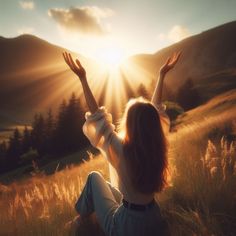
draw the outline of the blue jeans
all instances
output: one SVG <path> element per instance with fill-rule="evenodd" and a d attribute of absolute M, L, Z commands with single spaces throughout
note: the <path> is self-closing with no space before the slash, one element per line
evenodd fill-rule
<path fill-rule="evenodd" d="M 108 182 L 105 180 L 99 172 L 91 172 L 88 177 L 86 184 L 80 196 L 80 197 L 76 203 L 75 208 L 82 217 L 87 216 L 95 212 L 95 213 L 100 224 L 106 235 L 111 236 L 149 236 L 162 235 L 163 227 L 160 211 L 159 207 L 157 203 L 152 208 L 145 211 L 137 211 L 125 208 L 122 203 L 122 194 Z"/>

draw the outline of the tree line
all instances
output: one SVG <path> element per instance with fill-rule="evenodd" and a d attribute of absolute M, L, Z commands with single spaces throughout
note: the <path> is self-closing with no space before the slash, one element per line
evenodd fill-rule
<path fill-rule="evenodd" d="M 89 142 L 83 133 L 82 128 L 85 121 L 85 115 L 86 110 L 79 99 L 73 92 L 71 96 L 68 100 L 63 100 L 55 114 L 53 114 L 51 109 L 44 115 L 40 113 L 35 114 L 31 126 L 25 126 L 22 132 L 17 127 L 8 141 L 3 141 L 0 145 L 0 173 L 8 171 L 32 162 L 32 160 L 37 160 L 42 162 L 42 159 L 46 157 L 48 162 L 51 159 L 59 157 L 82 149 L 89 145 Z M 134 97 L 141 96 L 147 99 L 151 98 L 149 91 L 154 89 L 154 86 L 148 90 L 145 85 L 141 83 L 135 91 L 126 88 L 127 95 L 128 99 Z M 175 103 L 167 103 L 167 112 L 171 119 L 175 119 L 177 115 L 183 112 Z M 113 120 L 116 120 L 117 116 L 115 108 L 111 111 L 113 115 Z M 103 105 L 102 96 L 99 99 L 99 105 Z"/>
<path fill-rule="evenodd" d="M 82 127 L 85 121 L 85 117 L 84 116 L 85 110 L 80 101 L 73 93 L 68 101 L 64 99 L 60 105 L 56 115 L 53 115 L 51 108 L 46 115 L 39 113 L 35 114 L 33 119 L 32 126 L 25 126 L 22 133 L 17 127 L 8 141 L 3 141 L 0 145 L 0 173 L 8 171 L 16 168 L 32 161 L 32 158 L 40 159 L 47 154 L 51 158 L 58 156 L 67 154 L 83 148 L 90 144 L 82 131 Z"/>

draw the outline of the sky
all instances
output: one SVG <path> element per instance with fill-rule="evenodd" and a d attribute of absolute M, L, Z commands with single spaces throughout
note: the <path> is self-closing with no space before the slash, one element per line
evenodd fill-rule
<path fill-rule="evenodd" d="M 104 0 L 26 0 L 0 0 L 0 35 L 4 37 L 14 37 L 26 33 L 35 35 L 52 43 L 72 50 L 86 56 L 100 60 L 105 59 L 112 60 L 111 54 L 118 58 L 124 57 L 139 53 L 154 53 L 164 47 L 179 41 L 185 38 L 222 24 L 236 20 L 236 0 L 167 0 L 163 1 L 159 0 L 128 0 L 124 1 Z"/>

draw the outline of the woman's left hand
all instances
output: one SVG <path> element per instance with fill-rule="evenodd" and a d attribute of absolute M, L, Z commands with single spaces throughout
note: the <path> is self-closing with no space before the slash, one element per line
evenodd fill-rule
<path fill-rule="evenodd" d="M 85 79 L 86 81 L 86 71 L 83 67 L 78 59 L 76 59 L 75 63 L 74 61 L 70 53 L 64 52 L 63 55 L 65 61 L 70 68 L 79 78 L 82 83 Z"/>

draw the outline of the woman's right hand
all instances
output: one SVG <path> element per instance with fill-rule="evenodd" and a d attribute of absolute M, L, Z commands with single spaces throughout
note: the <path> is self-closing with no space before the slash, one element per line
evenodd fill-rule
<path fill-rule="evenodd" d="M 164 76 L 165 75 L 172 69 L 173 69 L 176 64 L 178 61 L 180 57 L 181 53 L 182 52 L 177 52 L 179 53 L 175 53 L 170 57 L 169 57 L 165 63 L 161 68 L 160 71 L 160 75 Z"/>
<path fill-rule="evenodd" d="M 79 78 L 81 82 L 85 81 L 86 79 L 86 72 L 85 70 L 78 59 L 76 59 L 75 63 L 70 53 L 64 52 L 63 55 L 64 59 L 66 63 L 70 68 Z"/>

